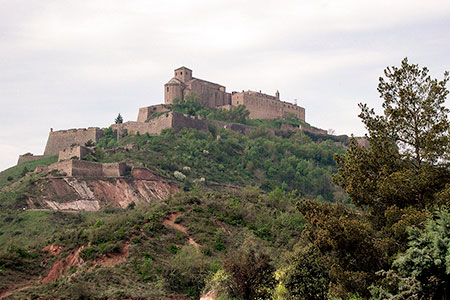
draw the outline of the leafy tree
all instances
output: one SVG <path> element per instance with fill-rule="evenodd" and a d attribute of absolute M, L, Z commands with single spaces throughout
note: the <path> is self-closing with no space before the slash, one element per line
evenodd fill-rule
<path fill-rule="evenodd" d="M 123 119 L 120 113 L 119 113 L 117 117 L 115 119 L 115 124 L 121 124 L 123 123 Z"/>
<path fill-rule="evenodd" d="M 328 267 L 324 258 L 316 247 L 311 245 L 298 249 L 292 256 L 288 258 L 288 266 L 281 277 L 281 283 L 286 289 L 288 293 L 285 297 L 289 300 L 299 299 L 312 300 L 327 299 L 328 293 L 329 278 L 327 269 Z"/>
<path fill-rule="evenodd" d="M 269 299 L 275 284 L 274 272 L 275 270 L 268 255 L 256 252 L 252 247 L 248 250 L 241 250 L 236 253 L 230 253 L 224 261 L 223 265 L 226 272 L 232 276 L 231 290 L 232 296 L 242 299 L 250 300 L 255 299 Z"/>
<path fill-rule="evenodd" d="M 368 296 L 368 288 L 376 278 L 375 272 L 390 265 L 386 255 L 385 246 L 387 241 L 380 233 L 375 230 L 363 212 L 351 208 L 345 205 L 306 200 L 299 202 L 298 207 L 308 223 L 302 233 L 302 238 L 314 246 L 314 261 L 303 263 L 312 265 L 318 272 L 314 272 L 311 268 L 311 275 L 316 277 L 311 279 L 319 292 L 323 280 L 329 277 L 332 288 L 332 294 L 339 297 L 347 298 L 354 294 Z M 322 271 L 321 264 L 325 263 L 328 271 L 326 276 Z M 306 268 L 306 265 L 298 265 L 302 268 Z M 302 284 L 307 285 L 308 280 Z M 323 255 L 321 259 L 319 253 Z"/>
<path fill-rule="evenodd" d="M 394 261 L 393 267 L 399 271 L 400 275 L 412 276 L 422 284 L 425 294 L 431 299 L 449 299 L 450 295 L 450 212 L 443 210 L 436 213 L 437 219 L 428 221 L 423 231 L 413 227 L 409 230 L 410 240 L 408 244 L 408 249 Z"/>
<path fill-rule="evenodd" d="M 448 165 L 450 152 L 450 136 L 448 114 L 449 110 L 443 105 L 448 92 L 445 86 L 449 78 L 446 71 L 443 80 L 431 79 L 426 68 L 419 69 L 418 65 L 410 64 L 404 58 L 400 68 L 394 67 L 385 69 L 386 78 L 380 77 L 378 90 L 383 101 L 384 115 L 378 115 L 365 104 L 360 104 L 361 112 L 360 116 L 368 131 L 369 147 L 363 148 L 353 141 L 345 155 L 335 158 L 340 169 L 334 178 L 336 183 L 343 187 L 356 205 L 369 207 L 377 218 L 380 225 L 384 224 L 384 210 L 393 205 L 403 208 L 412 205 L 427 207 L 436 204 L 435 194 L 444 188 L 450 178 Z"/>

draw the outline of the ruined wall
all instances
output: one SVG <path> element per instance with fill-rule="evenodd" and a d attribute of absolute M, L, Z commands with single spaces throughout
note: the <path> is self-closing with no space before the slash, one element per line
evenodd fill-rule
<path fill-rule="evenodd" d="M 126 163 L 99 163 L 80 160 L 69 160 L 52 164 L 48 166 L 48 170 L 57 170 L 66 174 L 66 176 L 73 177 L 77 176 L 100 177 L 116 177 L 123 176 L 126 170 Z"/>
<path fill-rule="evenodd" d="M 72 146 L 60 151 L 59 152 L 58 161 L 68 160 L 73 158 L 74 156 L 78 159 L 80 159 L 89 154 L 92 151 L 88 148 L 83 146 Z"/>
<path fill-rule="evenodd" d="M 33 161 L 41 159 L 47 156 L 41 155 L 34 155 L 31 153 L 25 153 L 27 154 L 19 155 L 19 156 L 17 164 L 18 165 L 24 162 Z"/>
<path fill-rule="evenodd" d="M 170 110 L 163 104 L 159 104 L 161 105 L 156 105 L 145 107 L 140 108 L 139 111 L 138 115 L 137 122 L 146 122 L 150 116 L 154 113 L 161 112 L 165 112 Z"/>
<path fill-rule="evenodd" d="M 44 154 L 45 156 L 58 155 L 60 151 L 65 149 L 69 147 L 74 144 L 84 145 L 86 143 L 90 140 L 93 142 L 97 142 L 103 135 L 103 131 L 99 128 L 90 127 L 90 128 L 62 130 L 60 131 L 51 131 L 45 148 Z"/>

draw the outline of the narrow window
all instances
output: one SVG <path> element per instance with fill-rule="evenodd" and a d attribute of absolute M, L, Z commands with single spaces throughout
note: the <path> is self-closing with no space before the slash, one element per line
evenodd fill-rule
<path fill-rule="evenodd" d="M 182 72 L 180 72 L 180 75 L 182 75 Z"/>
<path fill-rule="evenodd" d="M 167 92 L 169 92 L 169 87 L 167 87 Z"/>

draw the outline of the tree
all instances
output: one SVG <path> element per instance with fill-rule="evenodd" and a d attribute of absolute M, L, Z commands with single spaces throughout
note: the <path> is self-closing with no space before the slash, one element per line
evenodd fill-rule
<path fill-rule="evenodd" d="M 384 71 L 386 78 L 380 77 L 378 88 L 379 95 L 383 100 L 384 116 L 377 116 L 373 109 L 369 109 L 366 104 L 359 104 L 362 111 L 360 116 L 367 129 L 371 138 L 382 138 L 389 139 L 398 146 L 403 159 L 410 161 L 417 169 L 425 162 L 432 164 L 449 162 L 450 124 L 448 117 L 449 109 L 444 106 L 445 100 L 449 92 L 445 87 L 449 79 L 449 73 L 445 71 L 443 80 L 432 79 L 428 74 L 428 69 L 425 67 L 421 69 L 416 64 L 409 64 L 406 57 L 402 62 L 400 68 L 394 66 Z"/>
<path fill-rule="evenodd" d="M 284 298 L 291 299 L 302 299 L 309 300 L 328 299 L 328 292 L 329 280 L 327 266 L 324 260 L 324 258 L 316 247 L 312 245 L 308 245 L 295 251 L 295 252 L 292 256 L 288 258 L 288 267 L 282 272 L 281 283 L 286 289 L 288 293 Z"/>
<path fill-rule="evenodd" d="M 450 299 L 450 215 L 447 211 L 443 210 L 436 213 L 436 220 L 429 220 L 423 230 L 412 228 L 409 230 L 410 240 L 408 244 L 409 248 L 394 261 L 393 267 L 397 269 L 401 275 L 413 277 L 421 283 L 425 293 L 429 297 L 435 299 Z"/>
<path fill-rule="evenodd" d="M 378 115 L 365 104 L 360 104 L 361 112 L 360 116 L 368 131 L 369 148 L 360 147 L 354 139 L 345 155 L 335 158 L 340 169 L 334 178 L 336 183 L 344 188 L 351 198 L 353 203 L 361 207 L 369 207 L 374 215 L 383 216 L 386 209 L 394 205 L 404 209 L 410 205 L 429 207 L 435 204 L 435 194 L 444 188 L 450 177 L 448 165 L 450 152 L 450 133 L 448 116 L 449 110 L 443 105 L 448 92 L 445 86 L 449 78 L 446 71 L 443 80 L 431 79 L 426 68 L 419 69 L 417 65 L 410 65 L 405 58 L 400 68 L 394 67 L 385 69 L 386 78 L 380 77 L 378 90 L 383 101 L 384 115 Z M 385 222 L 381 217 L 380 224 Z"/>
<path fill-rule="evenodd" d="M 120 113 L 119 113 L 115 120 L 115 124 L 121 124 L 123 123 L 123 119 Z"/>
<path fill-rule="evenodd" d="M 232 295 L 240 299 L 252 300 L 253 299 L 269 299 L 275 284 L 274 272 L 275 270 L 271 263 L 270 257 L 263 253 L 258 253 L 252 248 L 245 250 L 241 250 L 235 253 L 229 254 L 223 263 L 225 271 L 232 277 L 231 290 Z"/>

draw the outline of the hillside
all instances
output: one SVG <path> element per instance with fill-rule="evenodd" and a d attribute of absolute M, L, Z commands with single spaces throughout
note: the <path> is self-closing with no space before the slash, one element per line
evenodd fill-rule
<path fill-rule="evenodd" d="M 155 299 L 175 295 L 198 298 L 213 274 L 220 270 L 224 259 L 233 257 L 235 251 L 243 247 L 259 249 L 268 254 L 273 264 L 280 263 L 279 251 L 289 251 L 299 237 L 305 221 L 295 205 L 300 196 L 327 201 L 347 201 L 345 193 L 331 182 L 331 175 L 337 171 L 332 155 L 344 152 L 341 138 L 318 136 L 300 131 L 279 131 L 280 122 L 260 120 L 242 121 L 224 115 L 225 111 L 207 110 L 217 115 L 207 119 L 227 119 L 253 126 L 252 131 L 247 135 L 210 124 L 207 132 L 191 129 L 176 131 L 169 129 L 157 136 L 124 133 L 118 138 L 111 129 L 105 129 L 105 134 L 83 160 L 97 162 L 126 162 L 130 168 L 125 176 L 118 178 L 84 177 L 68 177 L 56 171 L 33 171 L 37 165 L 46 165 L 55 162 L 56 158 L 46 158 L 16 166 L 1 173 L 2 191 L 0 195 L 1 218 L 0 229 L 1 296 L 67 298 L 91 297 L 100 298 L 118 298 L 127 297 Z M 187 104 L 181 104 L 173 108 L 182 112 Z M 202 114 L 201 107 L 194 105 L 197 109 L 190 114 Z M 56 208 L 70 211 L 51 211 Z"/>

